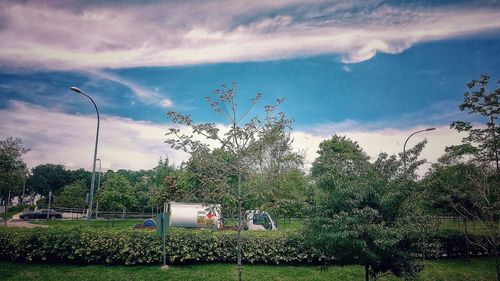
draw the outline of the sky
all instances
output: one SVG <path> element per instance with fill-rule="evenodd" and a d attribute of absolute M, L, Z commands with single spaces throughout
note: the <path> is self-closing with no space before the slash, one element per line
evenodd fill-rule
<path fill-rule="evenodd" d="M 0 137 L 21 137 L 31 150 L 24 158 L 30 168 L 43 163 L 63 164 L 69 169 L 91 169 L 96 126 L 95 110 L 88 99 L 69 90 L 74 85 L 95 99 L 101 115 L 98 156 L 104 169 L 151 169 L 163 157 L 178 165 L 188 158 L 187 154 L 173 150 L 165 142 L 167 129 L 172 126 L 164 113 L 174 111 L 191 115 L 196 122 L 214 122 L 222 126 L 224 120 L 209 109 L 204 98 L 222 85 L 235 82 L 240 90 L 240 105 L 243 110 L 255 94 L 260 93 L 264 96 L 257 106 L 261 108 L 279 98 L 286 98 L 280 109 L 294 120 L 292 135 L 294 149 L 305 154 L 306 169 L 314 161 L 319 143 L 335 134 L 345 135 L 357 142 L 374 160 L 380 152 L 399 153 L 408 134 L 434 126 L 434 131 L 417 134 L 408 142 L 408 148 L 427 137 L 428 143 L 422 154 L 430 163 L 435 162 L 449 145 L 458 144 L 463 136 L 448 128 L 454 120 L 482 121 L 459 110 L 466 84 L 487 72 L 494 82 L 500 80 L 500 1 L 308 1 L 302 0 L 276 1 L 0 1 Z"/>

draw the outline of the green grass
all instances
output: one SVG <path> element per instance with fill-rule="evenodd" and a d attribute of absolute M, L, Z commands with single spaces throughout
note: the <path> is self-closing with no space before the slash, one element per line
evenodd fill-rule
<path fill-rule="evenodd" d="M 13 215 L 20 213 L 21 212 L 22 212 L 25 207 L 28 207 L 26 206 L 14 206 L 16 207 L 11 207 L 6 213 L 5 215 L 4 212 L 1 212 L 0 216 L 3 220 L 4 219 L 6 215 L 8 221 L 10 219 L 14 216 Z"/>
<path fill-rule="evenodd" d="M 295 219 L 281 218 L 274 222 L 277 224 L 277 229 L 280 230 L 299 230 L 303 228 L 304 224 L 304 220 L 302 219 Z M 228 227 L 236 226 L 237 224 L 237 219 L 225 219 L 225 226 Z"/>
<path fill-rule="evenodd" d="M 131 229 L 137 224 L 142 224 L 146 219 L 129 219 L 127 220 L 114 220 L 114 228 L 111 219 L 109 222 L 106 220 L 93 220 L 89 223 L 91 228 L 102 228 L 127 229 Z M 31 223 L 45 225 L 52 227 L 67 228 L 71 228 L 80 226 L 85 227 L 87 226 L 87 220 L 75 220 L 65 219 L 63 220 L 56 220 L 52 221 L 48 220 L 30 220 Z M 280 230 L 301 229 L 303 226 L 301 221 L 295 220 L 286 220 L 285 224 L 281 219 L 280 224 L 278 229 Z M 228 227 L 236 225 L 236 221 L 226 221 L 226 227 Z"/>
<path fill-rule="evenodd" d="M 106 220 L 91 220 L 89 226 L 92 228 L 103 228 L 126 229 L 131 229 L 137 224 L 143 223 L 146 219 L 131 219 L 127 220 L 114 220 L 114 227 L 111 219 L 109 222 Z M 81 226 L 83 227 L 87 226 L 87 220 L 72 220 L 58 220 L 50 221 L 46 220 L 30 221 L 31 223 L 38 224 L 47 225 L 51 227 L 70 228 Z"/>
<path fill-rule="evenodd" d="M 115 219 L 113 228 L 112 221 L 107 222 L 107 220 L 92 220 L 90 224 L 92 228 L 108 228 L 123 229 L 132 229 L 137 224 L 143 223 L 146 219 L 129 219 L 125 220 L 119 219 Z M 46 221 L 48 220 L 29 221 L 36 224 L 42 224 L 51 226 L 64 227 L 86 226 L 87 224 L 86 220 L 77 220 L 63 219 L 65 220 Z M 278 219 L 278 230 L 301 230 L 304 226 L 304 220 L 300 219 Z M 438 228 L 441 230 L 453 229 L 452 230 L 464 231 L 464 227 L 463 222 L 456 223 L 458 222 L 455 220 L 443 220 Z M 469 233 L 481 234 L 483 232 L 481 223 L 470 221 L 472 222 L 468 222 L 468 227 Z M 230 227 L 236 225 L 236 220 L 226 220 L 225 223 L 226 227 Z"/>
<path fill-rule="evenodd" d="M 439 225 L 439 229 L 442 230 L 457 230 L 463 232 L 465 231 L 465 227 L 463 222 L 462 220 L 458 221 L 453 219 L 446 219 L 441 221 Z M 471 220 L 467 222 L 467 228 L 469 233 L 474 234 L 481 234 L 485 232 L 485 228 L 484 224 L 474 220 Z"/>
<path fill-rule="evenodd" d="M 300 230 L 304 227 L 304 223 L 305 223 L 303 219 L 278 219 L 277 222 L 278 225 L 277 226 L 278 230 Z"/>
<path fill-rule="evenodd" d="M 167 271 L 162 271 L 159 266 L 126 266 L 92 265 L 23 264 L 7 262 L 0 262 L 0 275 L 3 280 L 69 280 L 73 281 L 86 280 L 215 280 L 236 280 L 236 266 L 232 264 L 207 264 L 171 266 Z M 331 266 L 328 270 L 321 272 L 318 266 L 285 266 L 263 265 L 244 265 L 244 280 L 363 280 L 364 273 L 362 266 Z M 460 260 L 439 260 L 427 261 L 425 270 L 420 273 L 417 280 L 436 281 L 455 281 L 470 280 L 483 281 L 496 279 L 493 259 L 479 258 L 467 263 Z M 378 280 L 400 280 L 393 277 L 386 277 Z"/>

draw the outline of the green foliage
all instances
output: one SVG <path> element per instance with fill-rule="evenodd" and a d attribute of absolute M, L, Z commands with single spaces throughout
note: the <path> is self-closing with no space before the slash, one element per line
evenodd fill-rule
<path fill-rule="evenodd" d="M 60 193 L 54 197 L 54 206 L 58 207 L 73 208 L 85 208 L 87 203 L 86 202 L 87 187 L 85 185 L 85 180 L 78 180 L 64 187 L 61 193 Z"/>
<path fill-rule="evenodd" d="M 6 213 L 5 214 L 1 214 L 3 218 L 11 219 L 13 216 L 17 214 L 30 207 L 29 205 L 18 205 L 16 206 L 10 207 Z"/>
<path fill-rule="evenodd" d="M 303 171 L 303 155 L 293 151 L 292 146 L 292 140 L 290 136 L 291 120 L 283 120 L 283 122 L 273 123 L 267 123 L 263 128 L 260 134 L 260 138 L 249 149 L 251 152 L 254 164 L 251 173 L 250 180 L 254 182 L 253 199 L 248 202 L 248 208 L 257 208 L 266 210 L 274 215 L 286 217 L 300 217 L 304 216 L 304 209 L 307 209 L 307 191 L 309 186 L 308 179 Z"/>
<path fill-rule="evenodd" d="M 134 183 L 140 181 L 147 173 L 148 172 L 144 170 L 136 171 L 120 169 L 115 172 L 116 173 L 123 176 L 124 177 L 131 183 Z"/>
<path fill-rule="evenodd" d="M 0 259 L 7 260 L 32 262 L 41 261 L 50 261 L 84 263 L 103 263 L 136 264 L 161 263 L 161 239 L 155 236 L 153 232 L 94 229 L 82 228 L 39 228 L 28 230 L 24 229 L 6 228 L 0 229 Z M 227 262 L 236 260 L 236 254 L 234 248 L 236 241 L 236 232 L 229 232 L 223 237 L 218 231 L 202 230 L 195 231 L 182 229 L 172 229 L 167 238 L 167 248 L 168 258 L 171 263 L 211 262 Z M 242 234 L 243 248 L 243 261 L 251 263 L 271 263 L 275 264 L 288 263 L 310 262 L 314 260 L 312 253 L 304 248 L 303 240 L 299 234 L 294 232 L 246 232 Z"/>
<path fill-rule="evenodd" d="M 199 189 L 192 173 L 185 167 L 181 167 L 177 168 L 171 165 L 167 159 L 164 160 L 160 159 L 158 165 L 147 174 L 147 179 L 142 184 L 149 186 L 149 194 L 151 202 L 154 206 L 161 206 L 166 202 L 174 201 L 189 202 L 201 202 L 202 198 L 203 198 L 199 192 Z M 188 167 L 190 162 L 187 163 Z"/>
<path fill-rule="evenodd" d="M 467 84 L 467 91 L 464 95 L 464 102 L 458 107 L 463 111 L 467 111 L 468 113 L 479 117 L 484 126 L 474 126 L 471 122 L 461 121 L 455 121 L 449 126 L 455 129 L 459 132 L 466 132 L 469 134 L 462 140 L 463 144 L 458 147 L 451 147 L 446 151 L 456 156 L 471 155 L 480 163 L 486 164 L 495 163 L 497 176 L 500 176 L 499 160 L 500 140 L 500 128 L 497 123 L 500 112 L 500 87 L 488 93 L 488 85 L 490 78 L 487 74 L 482 74 L 479 80 L 473 80 Z"/>
<path fill-rule="evenodd" d="M 474 196 L 473 191 L 470 187 L 472 184 L 472 178 L 476 178 L 480 176 L 478 169 L 474 164 L 458 163 L 454 165 L 448 165 L 434 164 L 424 180 L 423 181 L 426 191 L 427 203 L 429 209 L 438 214 L 455 215 L 461 216 L 462 215 L 457 208 L 461 209 L 461 206 L 465 207 L 470 213 L 464 213 L 466 219 L 470 219 L 479 211 L 474 207 L 473 198 Z"/>
<path fill-rule="evenodd" d="M 44 165 L 39 165 L 31 169 L 31 174 L 28 179 L 26 184 L 28 189 L 37 193 L 47 198 L 49 193 L 51 190 L 53 194 L 57 194 L 61 191 L 63 187 L 71 182 L 70 176 L 70 172 L 66 170 L 63 165 L 43 164 Z"/>
<path fill-rule="evenodd" d="M 440 248 L 435 254 L 439 256 L 454 257 L 467 257 L 466 251 L 470 251 L 469 252 L 471 256 L 475 256 L 490 255 L 489 251 L 480 246 L 481 245 L 485 244 L 487 237 L 483 235 L 478 233 L 470 234 L 467 237 L 463 232 L 455 230 L 446 230 L 438 233 L 435 239 L 439 242 Z M 467 244 L 468 240 L 472 240 L 476 243 Z"/>
<path fill-rule="evenodd" d="M 104 210 L 112 210 L 130 208 L 136 203 L 135 199 L 133 195 L 132 187 L 128 180 L 124 176 L 117 173 L 113 173 L 108 176 L 102 185 L 97 195 L 97 199 Z"/>
<path fill-rule="evenodd" d="M 22 187 L 23 181 L 26 177 L 27 170 L 26 165 L 22 159 L 21 156 L 30 150 L 24 147 L 22 139 L 9 137 L 8 138 L 0 140 L 0 198 L 7 198 L 10 189 L 12 197 L 20 191 Z"/>
<path fill-rule="evenodd" d="M 92 173 L 89 171 L 87 171 L 82 168 L 79 169 L 75 170 L 66 170 L 68 173 L 69 182 L 72 183 L 78 181 L 83 181 L 85 187 L 90 187 Z"/>
<path fill-rule="evenodd" d="M 335 135 L 330 139 L 322 142 L 319 146 L 318 156 L 313 163 L 311 171 L 311 174 L 316 180 L 319 187 L 329 189 L 328 186 L 332 187 L 341 183 L 337 180 L 347 181 L 352 180 L 357 180 L 366 170 L 369 165 L 368 161 L 369 157 L 364 153 L 359 145 L 345 137 Z"/>
<path fill-rule="evenodd" d="M 7 260 L 23 262 L 41 262 L 131 264 L 159 264 L 161 260 L 161 238 L 155 236 L 154 232 L 137 230 L 111 230 L 103 228 L 91 229 L 84 227 L 61 228 L 55 227 L 48 228 L 23 229 L 13 228 L 0 228 L 0 260 Z M 339 262 L 338 258 L 343 254 L 343 248 L 334 248 L 332 256 L 318 256 L 315 250 L 309 247 L 304 238 L 299 232 L 291 231 L 272 232 L 242 232 L 243 260 L 248 263 L 295 264 Z M 236 232 L 230 231 L 223 237 L 219 232 L 211 230 L 200 230 L 172 229 L 167 238 L 167 254 L 169 263 L 217 262 L 231 262 L 237 259 L 234 247 L 236 240 Z M 430 255 L 434 257 L 456 257 L 463 256 L 465 250 L 464 245 L 465 237 L 463 233 L 454 231 L 447 231 L 428 238 L 438 245 Z M 481 248 L 473 246 L 469 248 L 472 255 L 483 256 L 489 254 Z M 405 262 L 405 259 L 398 259 L 398 252 L 394 252 L 395 257 L 387 256 L 386 258 L 395 262 Z M 381 245 L 392 245 L 390 238 L 375 242 Z M 351 262 L 342 262 L 342 264 L 356 263 L 359 257 L 353 257 Z M 388 261 L 375 265 L 381 267 L 385 265 Z M 478 239 L 486 239 L 480 235 L 476 235 Z"/>
<path fill-rule="evenodd" d="M 320 144 L 319 156 L 313 164 L 312 175 L 323 194 L 318 200 L 305 231 L 310 244 L 324 255 L 333 255 L 340 263 L 350 263 L 355 262 L 365 266 L 367 274 L 374 278 L 384 273 L 391 273 L 400 277 L 411 278 L 422 268 L 416 259 L 422 251 L 421 245 L 422 235 L 426 233 L 426 228 L 422 222 L 415 185 L 399 168 L 400 163 L 395 156 L 381 155 L 373 165 L 368 161 L 368 157 L 356 142 L 336 135 Z M 411 160 L 417 166 L 419 162 L 415 159 L 425 143 L 415 149 L 416 153 Z"/>
<path fill-rule="evenodd" d="M 258 199 L 254 205 L 255 206 L 259 206 L 260 209 L 266 210 L 276 217 L 299 218 L 306 216 L 309 205 L 307 194 L 310 188 L 309 179 L 302 170 L 294 168 L 258 179 L 258 186 L 261 187 Z"/>

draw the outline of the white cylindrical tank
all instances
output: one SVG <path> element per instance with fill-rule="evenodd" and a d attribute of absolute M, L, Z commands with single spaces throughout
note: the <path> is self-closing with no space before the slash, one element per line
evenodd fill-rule
<path fill-rule="evenodd" d="M 169 203 L 170 209 L 170 227 L 202 228 L 222 228 L 221 218 L 220 213 L 220 204 L 210 205 L 206 205 L 194 203 L 184 203 L 172 202 Z"/>

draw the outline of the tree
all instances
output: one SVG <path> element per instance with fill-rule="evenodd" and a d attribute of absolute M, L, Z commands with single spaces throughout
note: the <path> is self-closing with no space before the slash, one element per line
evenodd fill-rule
<path fill-rule="evenodd" d="M 129 181 L 122 175 L 115 173 L 111 173 L 113 174 L 108 175 L 97 195 L 99 202 L 103 208 L 109 211 L 113 211 L 113 212 L 117 209 L 124 209 L 131 208 L 135 203 L 135 199 L 133 195 L 132 187 Z"/>
<path fill-rule="evenodd" d="M 164 160 L 160 158 L 158 165 L 148 172 L 146 181 L 148 186 L 151 203 L 158 208 L 166 202 L 175 201 L 172 197 L 168 195 L 171 192 L 167 189 L 173 184 L 177 187 L 177 184 L 172 182 L 177 174 L 175 167 L 170 164 L 168 158 Z M 175 199 L 177 200 L 181 199 L 176 197 Z"/>
<path fill-rule="evenodd" d="M 426 163 L 426 159 L 418 159 L 427 142 L 426 138 L 424 140 L 418 143 L 413 147 L 406 150 L 406 153 L 402 152 L 397 156 L 395 155 L 388 155 L 387 153 L 381 152 L 378 157 L 374 163 L 374 168 L 383 176 L 393 181 L 399 181 L 403 180 L 408 182 L 414 180 L 418 179 L 417 171 L 422 164 Z M 406 166 L 402 163 L 406 162 Z"/>
<path fill-rule="evenodd" d="M 81 209 L 85 208 L 87 204 L 86 201 L 87 188 L 84 180 L 79 180 L 66 185 L 63 189 L 59 194 L 54 197 L 54 206 L 68 208 L 81 208 Z"/>
<path fill-rule="evenodd" d="M 13 194 L 18 194 L 21 189 L 23 181 L 26 177 L 27 171 L 26 165 L 22 159 L 21 156 L 30 150 L 24 146 L 21 138 L 17 138 L 8 137 L 0 141 L 0 198 L 3 198 L 7 202 L 9 191 Z"/>
<path fill-rule="evenodd" d="M 113 214 L 113 221 L 112 225 L 114 228 L 114 214 L 117 209 L 125 212 L 127 208 L 132 208 L 136 204 L 136 200 L 133 193 L 132 187 L 130 183 L 127 178 L 122 175 L 113 172 L 108 171 L 106 179 L 103 183 L 101 187 L 97 192 L 96 198 L 102 208 L 108 211 L 108 222 L 109 224 L 110 212 L 114 213 Z"/>
<path fill-rule="evenodd" d="M 480 224 L 482 236 L 486 239 L 475 239 L 469 236 L 466 238 L 469 242 L 476 245 L 493 254 L 495 258 L 495 266 L 498 280 L 500 281 L 500 225 L 498 222 L 500 215 L 500 191 L 498 178 L 491 167 L 483 168 L 475 167 L 477 168 L 467 170 L 464 176 L 470 184 L 468 194 L 471 205 L 466 205 L 459 201 L 451 206 L 463 217 L 468 217 L 473 219 Z"/>
<path fill-rule="evenodd" d="M 262 95 L 258 93 L 251 101 L 249 109 L 240 114 L 237 99 L 239 90 L 234 82 L 231 86 L 223 86 L 213 92 L 214 98 L 208 97 L 206 98 L 212 110 L 222 116 L 227 122 L 228 128 L 222 128 L 213 123 L 207 123 L 195 124 L 191 117 L 174 112 L 167 112 L 168 116 L 177 127 L 169 129 L 168 135 L 172 137 L 166 141 L 174 148 L 183 150 L 194 155 L 199 154 L 205 157 L 209 165 L 219 167 L 215 171 L 203 176 L 201 184 L 204 188 L 213 188 L 211 199 L 219 197 L 227 202 L 231 202 L 236 208 L 238 216 L 236 252 L 237 250 L 238 279 L 242 281 L 242 251 L 241 232 L 245 226 L 244 215 L 244 205 L 250 197 L 253 182 L 249 175 L 250 167 L 255 164 L 255 160 L 252 156 L 254 146 L 259 139 L 263 129 L 267 126 L 280 126 L 277 124 L 288 124 L 289 121 L 282 112 L 275 117 L 276 106 L 284 100 L 278 99 L 276 105 L 269 105 L 264 108 L 265 115 L 263 119 L 256 117 L 250 119 L 248 115 Z M 219 149 L 211 152 L 211 147 L 207 144 L 195 139 L 195 135 L 213 143 L 212 148 Z M 183 134 L 180 130 L 187 127 L 191 131 Z M 217 186 L 212 185 L 217 182 Z"/>
<path fill-rule="evenodd" d="M 427 208 L 431 211 L 440 215 L 451 215 L 459 217 L 463 219 L 466 238 L 466 249 L 464 258 L 467 261 L 469 257 L 469 248 L 468 221 L 475 218 L 469 214 L 477 214 L 478 211 L 473 202 L 474 194 L 474 190 L 470 187 L 474 184 L 470 179 L 480 176 L 480 169 L 472 163 L 466 163 L 446 164 L 442 162 L 434 163 L 423 181 L 426 191 L 426 198 Z M 467 212 L 458 211 L 463 208 L 467 209 Z"/>
<path fill-rule="evenodd" d="M 420 217 L 415 211 L 418 207 L 418 203 L 407 189 L 396 184 L 403 182 L 396 179 L 405 178 L 404 174 L 394 175 L 400 164 L 396 165 L 396 169 L 389 169 L 382 173 L 370 162 L 368 157 L 357 143 L 346 138 L 335 135 L 330 139 L 323 142 L 319 145 L 318 157 L 314 162 L 311 170 L 312 176 L 323 195 L 316 204 L 305 232 L 311 245 L 323 255 L 336 258 L 341 263 L 350 263 L 355 262 L 365 267 L 365 279 L 376 278 L 384 274 L 393 274 L 399 277 L 412 278 L 422 267 L 418 262 L 417 257 L 421 253 L 420 232 L 425 230 L 422 226 Z M 378 159 L 378 166 L 382 165 L 384 160 Z M 392 155 L 389 159 L 396 159 Z"/>
<path fill-rule="evenodd" d="M 464 95 L 464 99 L 463 103 L 459 105 L 460 111 L 467 111 L 469 115 L 473 115 L 479 120 L 483 122 L 483 126 L 474 126 L 471 122 L 461 121 L 455 121 L 449 126 L 455 129 L 459 132 L 467 132 L 468 134 L 462 141 L 462 145 L 449 147 L 448 151 L 452 151 L 456 154 L 464 153 L 471 154 L 478 163 L 485 164 L 494 163 L 496 170 L 497 177 L 500 177 L 499 157 L 500 141 L 500 128 L 496 122 L 500 113 L 500 87 L 487 94 L 487 88 L 490 77 L 486 74 L 482 74 L 479 80 L 473 80 L 466 85 L 468 90 Z"/>
<path fill-rule="evenodd" d="M 22 181 L 25 180 L 27 171 L 26 165 L 22 159 L 21 156 L 30 150 L 24 147 L 22 139 L 18 138 L 14 139 L 9 137 L 4 140 L 0 140 L 0 202 L 4 200 L 4 225 L 7 226 L 7 210 L 10 203 L 11 194 L 19 194 L 22 185 Z"/>
<path fill-rule="evenodd" d="M 303 216 L 303 211 L 306 203 L 308 183 L 305 173 L 302 171 L 303 165 L 303 155 L 292 150 L 292 141 L 289 130 L 291 126 L 291 119 L 287 122 L 271 123 L 265 125 L 261 131 L 258 139 L 251 148 L 255 164 L 251 172 L 255 175 L 256 186 L 257 186 L 254 205 L 268 210 L 275 215 L 285 216 L 289 217 L 294 216 Z"/>
<path fill-rule="evenodd" d="M 274 174 L 269 174 L 257 175 L 256 183 L 257 187 L 256 192 L 258 196 L 255 205 L 262 209 L 268 210 L 275 216 L 276 215 L 289 218 L 298 217 L 304 217 L 306 214 L 306 209 L 308 208 L 307 195 L 310 187 L 309 180 L 305 173 L 300 169 L 296 168 Z"/>
<path fill-rule="evenodd" d="M 454 179 L 468 183 L 464 186 L 458 184 L 459 188 L 448 189 L 448 198 L 450 205 L 461 217 L 473 219 L 482 226 L 485 240 L 478 240 L 468 237 L 468 241 L 486 249 L 495 255 L 496 279 L 500 281 L 500 254 L 498 250 L 500 246 L 500 225 L 498 221 L 500 214 L 500 169 L 499 165 L 500 131 L 497 121 L 500 110 L 500 88 L 488 93 L 487 87 L 490 77 L 486 74 L 482 74 L 479 80 L 473 80 L 467 84 L 467 91 L 464 95 L 464 101 L 459 106 L 460 110 L 465 110 L 476 118 L 475 121 L 479 120 L 483 122 L 483 126 L 475 126 L 472 122 L 460 121 L 453 122 L 450 126 L 460 132 L 468 132 L 467 136 L 462 139 L 462 145 L 446 147 L 446 153 L 441 159 L 442 165 L 448 165 L 447 169 L 456 170 L 460 168 L 460 174 Z M 449 179 L 445 182 L 449 183 Z"/>
<path fill-rule="evenodd" d="M 70 172 L 66 170 L 63 165 L 46 164 L 42 164 L 35 167 L 31 169 L 31 174 L 27 180 L 26 184 L 29 189 L 45 197 L 48 196 L 50 191 L 55 194 L 62 190 L 63 187 L 71 182 L 70 176 Z"/>
<path fill-rule="evenodd" d="M 92 175 L 91 171 L 88 171 L 82 168 L 80 168 L 76 170 L 67 170 L 68 176 L 68 182 L 72 183 L 78 181 L 83 181 L 85 186 L 90 186 L 91 180 L 91 175 Z"/>
<path fill-rule="evenodd" d="M 134 185 L 138 182 L 144 177 L 145 177 L 147 172 L 143 170 L 137 171 L 128 170 L 120 169 L 115 172 L 123 176 L 133 185 Z"/>
<path fill-rule="evenodd" d="M 222 204 L 222 210 L 224 215 L 229 215 L 238 213 L 234 198 L 230 194 L 237 183 L 237 177 L 232 172 L 228 172 L 231 166 L 236 165 L 236 158 L 229 152 L 219 148 L 216 148 L 211 151 L 207 148 L 201 148 L 196 151 L 193 151 L 189 160 L 185 165 L 185 169 L 191 176 L 192 187 L 196 187 L 192 190 L 192 197 L 199 199 L 203 202 L 210 204 Z M 248 208 L 244 205 L 249 203 L 249 193 L 246 199 L 243 203 L 243 208 Z"/>

